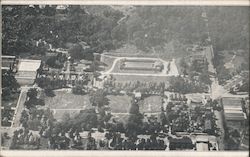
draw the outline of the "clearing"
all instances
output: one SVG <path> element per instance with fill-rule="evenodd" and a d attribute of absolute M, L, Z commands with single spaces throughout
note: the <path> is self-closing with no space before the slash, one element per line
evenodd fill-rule
<path fill-rule="evenodd" d="M 45 97 L 45 102 L 46 106 L 50 108 L 54 112 L 54 116 L 56 119 L 60 119 L 63 115 L 65 112 L 70 113 L 70 115 L 72 115 L 76 113 L 79 113 L 80 110 L 83 110 L 91 107 L 91 106 L 88 95 L 75 95 L 70 92 L 62 91 L 55 91 L 56 96 L 52 97 Z"/>
<path fill-rule="evenodd" d="M 128 113 L 129 111 L 132 98 L 127 95 L 120 96 L 118 95 L 119 96 L 112 95 L 108 95 L 107 97 L 109 100 L 109 105 L 111 109 L 112 113 Z"/>

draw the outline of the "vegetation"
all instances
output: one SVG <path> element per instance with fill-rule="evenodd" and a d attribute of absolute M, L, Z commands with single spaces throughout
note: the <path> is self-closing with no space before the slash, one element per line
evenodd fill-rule
<path fill-rule="evenodd" d="M 64 63 L 67 59 L 65 54 L 59 53 L 55 56 L 51 56 L 51 57 L 47 59 L 46 64 L 50 67 L 59 69 L 63 68 L 64 64 Z"/>
<path fill-rule="evenodd" d="M 206 85 L 199 83 L 198 84 L 193 81 L 186 80 L 186 79 L 179 76 L 180 77 L 171 77 L 171 78 L 169 82 L 169 87 L 167 89 L 170 91 L 176 92 L 184 94 L 188 93 L 201 92 L 207 92 L 207 90 L 208 90 Z"/>
<path fill-rule="evenodd" d="M 34 7 L 30 6 L 3 6 L 3 53 L 6 54 L 20 55 L 27 52 L 31 54 L 41 54 L 40 51 L 34 51 L 37 49 L 36 42 L 41 39 L 54 46 L 55 47 L 60 47 L 64 48 L 67 43 L 78 43 L 82 41 L 86 41 L 91 48 L 90 52 L 101 52 L 104 50 L 109 50 L 114 47 L 112 40 L 120 41 L 120 39 L 115 39 L 118 32 L 112 30 L 117 26 L 117 22 L 122 15 L 119 11 L 115 11 L 110 8 L 110 12 L 105 12 L 105 16 L 103 16 L 92 14 L 88 14 L 83 7 L 77 6 L 70 6 L 63 12 L 59 12 L 56 10 L 56 6 L 50 6 L 46 5 L 44 8 L 34 5 Z"/>
<path fill-rule="evenodd" d="M 132 100 L 132 102 L 131 107 L 129 112 L 130 114 L 126 127 L 126 131 L 127 135 L 132 136 L 130 137 L 136 138 L 137 135 L 141 132 L 142 124 L 142 120 L 143 116 L 142 115 L 139 111 L 139 106 L 137 102 L 134 101 L 136 100 Z"/>
<path fill-rule="evenodd" d="M 100 107 L 108 105 L 108 98 L 107 100 L 106 95 L 104 91 L 100 89 L 96 91 L 92 91 L 90 94 L 90 101 L 94 107 L 95 106 Z"/>
<path fill-rule="evenodd" d="M 27 91 L 27 96 L 28 98 L 25 102 L 24 104 L 27 109 L 29 109 L 33 108 L 37 105 L 44 106 L 45 104 L 44 100 L 37 98 L 38 92 L 36 88 L 30 88 L 28 92 Z"/>
<path fill-rule="evenodd" d="M 211 34 L 212 42 L 213 45 L 215 49 L 215 54 L 219 51 L 226 50 L 236 50 L 240 49 L 245 50 L 247 54 L 249 51 L 249 11 L 248 7 L 208 7 L 206 8 L 208 19 L 209 17 L 209 30 Z"/>
<path fill-rule="evenodd" d="M 20 86 L 17 82 L 17 81 L 14 76 L 14 73 L 11 71 L 2 71 L 2 96 L 3 100 L 7 100 L 11 99 L 11 97 L 15 92 L 16 94 L 17 90 Z"/>
<path fill-rule="evenodd" d="M 138 48 L 146 51 L 151 49 L 153 47 L 159 46 L 164 47 L 164 44 L 176 39 L 185 43 L 193 43 L 201 40 L 204 33 L 202 30 L 204 25 L 201 20 L 201 9 L 198 7 L 180 7 L 150 6 L 137 6 L 135 14 L 128 19 L 127 23 L 127 27 L 128 37 L 130 41 L 135 44 Z"/>

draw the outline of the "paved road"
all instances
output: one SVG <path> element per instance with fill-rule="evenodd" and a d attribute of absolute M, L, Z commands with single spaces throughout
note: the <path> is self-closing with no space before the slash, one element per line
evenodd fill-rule
<path fill-rule="evenodd" d="M 213 64 L 213 60 L 214 56 L 213 47 L 214 46 L 210 45 L 206 47 L 205 52 L 208 63 L 208 71 L 216 75 L 214 76 L 212 76 L 211 79 L 212 82 L 211 87 L 211 97 L 213 100 L 217 99 L 227 92 L 225 90 L 222 86 L 220 86 L 218 82 L 218 78 L 215 77 L 217 74 L 216 70 Z M 223 121 L 223 113 L 221 112 L 215 111 L 215 116 L 217 120 L 216 119 L 216 124 L 220 131 L 220 135 L 217 139 L 219 150 L 224 150 L 224 137 L 225 133 Z M 205 24 L 206 22 L 206 28 L 208 33 L 208 39 L 207 40 L 211 42 L 211 39 L 208 27 L 208 19 L 205 10 L 203 12 L 203 17 Z"/>

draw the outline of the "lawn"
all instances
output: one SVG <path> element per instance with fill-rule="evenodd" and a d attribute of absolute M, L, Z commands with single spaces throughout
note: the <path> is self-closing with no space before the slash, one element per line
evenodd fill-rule
<path fill-rule="evenodd" d="M 140 112 L 143 113 L 151 113 L 160 112 L 161 110 L 162 101 L 160 96 L 150 96 L 146 98 L 139 103 Z"/>
<path fill-rule="evenodd" d="M 128 113 L 130 108 L 131 100 L 132 98 L 126 95 L 121 96 L 109 95 L 107 97 L 109 100 L 109 105 L 110 107 L 112 112 L 115 113 Z"/>
<path fill-rule="evenodd" d="M 55 94 L 57 96 L 53 97 L 45 97 L 45 104 L 51 109 L 85 109 L 85 108 L 90 106 L 89 96 L 87 95 L 75 95 L 71 93 L 69 93 L 65 91 L 56 91 Z"/>
<path fill-rule="evenodd" d="M 53 110 L 54 116 L 55 118 L 59 120 L 65 113 L 70 113 L 68 114 L 73 115 L 75 114 L 80 112 L 78 111 L 91 107 L 91 106 L 88 95 L 75 95 L 69 92 L 63 91 L 55 91 L 56 96 L 54 97 L 45 97 L 45 102 L 46 106 Z"/>
<path fill-rule="evenodd" d="M 130 75 L 129 77 L 126 75 L 122 76 L 124 75 L 113 75 L 113 78 L 114 76 L 116 82 L 134 82 L 138 81 L 143 82 L 154 82 L 158 83 L 163 82 L 167 83 L 170 77 L 166 76 L 146 76 Z"/>

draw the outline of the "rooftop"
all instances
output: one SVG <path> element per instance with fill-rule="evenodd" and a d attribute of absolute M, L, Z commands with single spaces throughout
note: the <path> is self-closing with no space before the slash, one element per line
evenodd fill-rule
<path fill-rule="evenodd" d="M 19 62 L 19 66 L 18 71 L 27 71 L 34 72 L 39 68 L 41 64 L 41 60 L 34 60 L 24 59 L 20 59 Z"/>
<path fill-rule="evenodd" d="M 196 150 L 199 151 L 208 151 L 209 150 L 208 145 L 207 143 L 196 143 Z"/>
<path fill-rule="evenodd" d="M 230 97 L 224 97 L 223 99 L 222 97 L 222 102 L 224 107 L 226 107 L 229 106 L 227 107 L 232 106 L 240 106 L 241 108 L 242 103 L 241 105 L 242 98 Z"/>

